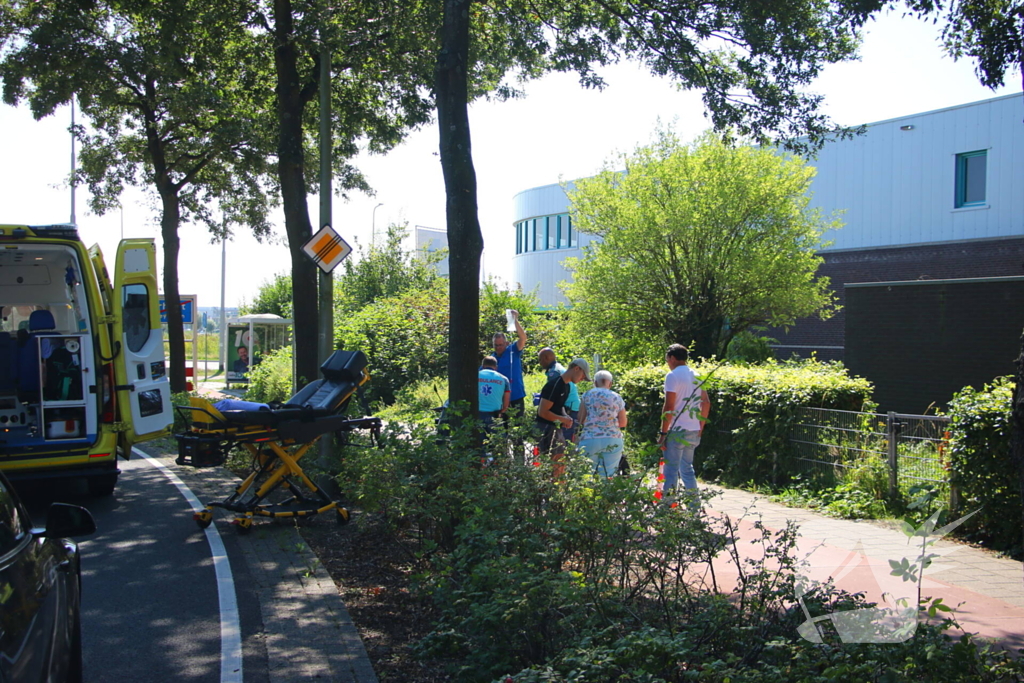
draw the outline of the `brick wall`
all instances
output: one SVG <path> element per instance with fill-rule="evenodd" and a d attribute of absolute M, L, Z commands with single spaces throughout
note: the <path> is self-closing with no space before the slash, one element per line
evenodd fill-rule
<path fill-rule="evenodd" d="M 790 330 L 774 329 L 765 334 L 778 340 L 777 357 L 787 358 L 795 354 L 806 358 L 814 350 L 818 358 L 843 360 L 848 350 L 846 338 L 847 319 L 845 283 L 857 283 L 1017 276 L 1024 275 L 1024 237 L 1009 239 L 966 241 L 927 245 L 822 253 L 825 261 L 819 269 L 818 276 L 829 276 L 839 304 L 843 308 L 826 322 L 816 318 L 801 318 Z"/>

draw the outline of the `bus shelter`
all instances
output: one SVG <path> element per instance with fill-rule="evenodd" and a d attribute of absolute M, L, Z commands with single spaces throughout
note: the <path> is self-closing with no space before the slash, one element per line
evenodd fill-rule
<path fill-rule="evenodd" d="M 265 354 L 292 344 L 293 321 L 273 314 L 255 314 L 228 320 L 227 325 L 227 338 L 222 353 L 226 370 L 226 384 L 247 384 L 249 369 L 259 364 Z"/>

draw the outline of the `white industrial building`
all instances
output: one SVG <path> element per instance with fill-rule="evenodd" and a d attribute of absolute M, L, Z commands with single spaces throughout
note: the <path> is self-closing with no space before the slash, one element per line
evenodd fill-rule
<path fill-rule="evenodd" d="M 818 173 L 812 187 L 813 204 L 826 211 L 843 210 L 844 229 L 824 235 L 829 245 L 821 255 L 891 247 L 1024 237 L 1024 95 L 1017 94 L 869 124 L 864 135 L 827 144 L 813 162 Z M 556 283 L 571 277 L 561 264 L 568 256 L 580 256 L 591 236 L 575 233 L 568 214 L 569 201 L 560 183 L 524 190 L 514 197 L 513 222 L 515 232 L 514 281 L 528 291 L 536 291 L 542 307 L 566 302 Z"/>
<path fill-rule="evenodd" d="M 430 254 L 440 250 L 449 248 L 446 230 L 417 225 L 414 229 L 415 252 L 425 252 Z M 434 268 L 441 277 L 449 277 L 449 258 L 446 254 L 443 259 L 434 264 Z"/>
<path fill-rule="evenodd" d="M 803 319 L 788 329 L 769 330 L 777 357 L 807 356 L 844 361 L 851 370 L 874 381 L 880 404 L 904 412 L 925 410 L 930 403 L 943 403 L 959 388 L 1013 372 L 1024 314 L 1024 94 L 1016 94 L 868 124 L 863 135 L 827 143 L 811 163 L 818 169 L 812 185 L 812 204 L 827 213 L 842 211 L 843 229 L 824 234 L 819 275 L 828 276 L 842 309 L 829 320 Z M 536 291 L 543 307 L 566 301 L 556 284 L 571 277 L 561 263 L 569 256 L 580 256 L 589 236 L 575 234 L 568 213 L 568 197 L 558 184 L 524 190 L 514 198 L 515 257 L 513 278 L 526 291 Z"/>

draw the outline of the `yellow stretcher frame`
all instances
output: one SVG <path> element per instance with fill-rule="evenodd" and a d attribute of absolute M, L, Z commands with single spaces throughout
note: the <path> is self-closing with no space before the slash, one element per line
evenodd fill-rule
<path fill-rule="evenodd" d="M 323 416 L 330 428 L 303 442 L 282 437 L 274 425 L 233 423 L 206 398 L 189 397 L 190 405 L 178 407 L 191 412 L 192 426 L 184 439 L 192 439 L 225 453 L 235 446 L 242 446 L 252 455 L 253 469 L 228 498 L 207 504 L 204 510 L 193 514 L 193 518 L 199 527 L 204 529 L 212 523 L 216 508 L 225 509 L 236 514 L 232 522 L 241 534 L 249 531 L 256 516 L 272 518 L 305 518 L 335 510 L 338 524 L 348 523 L 350 516 L 348 510 L 332 499 L 305 474 L 298 462 L 325 433 L 341 429 L 347 431 L 357 428 L 368 428 L 375 443 L 379 437 L 381 425 L 380 418 L 370 417 L 348 419 L 337 416 Z M 276 503 L 265 502 L 266 498 L 279 487 L 291 492 L 292 498 Z"/>

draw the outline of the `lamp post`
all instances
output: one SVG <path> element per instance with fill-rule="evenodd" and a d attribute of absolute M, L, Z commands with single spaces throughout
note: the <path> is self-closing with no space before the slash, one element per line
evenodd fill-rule
<path fill-rule="evenodd" d="M 371 244 L 372 247 L 375 243 L 375 218 L 376 210 L 382 206 L 383 206 L 383 203 L 378 203 L 374 208 L 372 212 L 372 221 Z"/>

